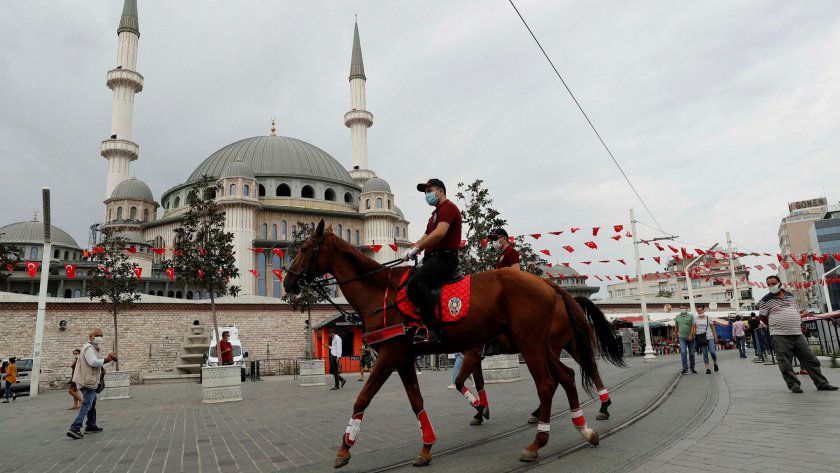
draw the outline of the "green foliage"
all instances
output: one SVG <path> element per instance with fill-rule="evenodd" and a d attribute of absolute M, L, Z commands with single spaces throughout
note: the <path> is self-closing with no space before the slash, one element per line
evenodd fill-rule
<path fill-rule="evenodd" d="M 673 292 L 668 290 L 660 290 L 657 295 L 657 297 L 665 298 L 669 298 L 673 297 Z"/>
<path fill-rule="evenodd" d="M 297 294 L 284 293 L 281 300 L 290 304 L 293 310 L 304 312 L 312 305 L 327 300 L 311 288 L 304 285 Z M 308 224 L 299 221 L 296 226 L 297 232 L 293 234 L 293 243 L 290 249 L 288 250 L 288 254 L 296 256 L 300 248 L 313 233 L 314 229 Z"/>
<path fill-rule="evenodd" d="M 17 247 L 17 246 L 0 243 L 0 283 L 4 282 L 11 276 L 14 269 L 20 261 L 21 248 Z M 9 265 L 11 265 L 12 270 L 9 270 Z"/>
<path fill-rule="evenodd" d="M 107 307 L 113 318 L 114 326 L 114 352 L 118 353 L 118 314 L 133 305 L 134 302 L 139 301 L 141 296 L 140 289 L 141 282 L 136 276 L 134 270 L 137 266 L 135 263 L 131 262 L 126 250 L 127 241 L 114 230 L 105 232 L 105 239 L 97 246 L 103 250 L 92 252 L 91 260 L 98 265 L 91 272 L 92 279 L 87 284 L 90 300 L 99 299 L 100 303 Z M 119 364 L 118 360 L 115 368 L 119 371 Z"/>
<path fill-rule="evenodd" d="M 506 226 L 507 221 L 500 216 L 500 212 L 493 208 L 489 190 L 483 187 L 483 180 L 478 179 L 468 185 L 458 182 L 458 191 L 455 195 L 460 204 L 464 236 L 466 243 L 459 253 L 460 264 L 463 271 L 469 274 L 495 269 L 499 254 L 488 241 L 483 249 L 482 242 L 493 229 Z M 520 269 L 542 276 L 543 272 L 540 266 L 546 262 L 535 252 L 530 244 L 525 242 L 524 235 L 515 237 L 513 246 L 520 254 Z"/>

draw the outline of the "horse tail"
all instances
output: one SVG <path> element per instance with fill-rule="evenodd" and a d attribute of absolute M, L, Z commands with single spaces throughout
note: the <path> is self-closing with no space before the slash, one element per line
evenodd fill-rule
<path fill-rule="evenodd" d="M 583 309 L 590 323 L 594 330 L 596 338 L 599 344 L 601 353 L 611 364 L 620 367 L 626 366 L 623 356 L 622 342 L 616 336 L 609 324 L 604 314 L 592 301 L 582 296 L 578 296 L 573 298 Z"/>
<path fill-rule="evenodd" d="M 591 394 L 595 386 L 594 383 L 597 372 L 594 349 L 595 344 L 592 327 L 587 323 L 585 315 L 581 307 L 568 292 L 552 281 L 545 280 L 551 286 L 552 286 L 563 301 L 574 336 L 575 346 L 579 356 L 578 362 L 581 369 L 581 380 L 582 386 L 587 393 Z"/>

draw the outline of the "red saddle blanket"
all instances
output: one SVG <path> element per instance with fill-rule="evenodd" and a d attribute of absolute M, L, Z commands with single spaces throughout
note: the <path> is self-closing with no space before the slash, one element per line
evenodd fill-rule
<path fill-rule="evenodd" d="M 451 284 L 443 285 L 441 292 L 441 304 L 435 308 L 435 315 L 437 319 L 445 323 L 458 321 L 468 314 L 470 307 L 470 276 L 468 275 L 461 280 Z M 410 271 L 406 271 L 401 280 L 402 289 L 397 293 L 397 305 L 398 309 L 409 316 L 419 320 L 421 317 L 414 303 L 409 300 L 407 293 L 407 286 L 404 285 L 408 277 Z M 441 315 L 441 307 L 444 311 Z"/>

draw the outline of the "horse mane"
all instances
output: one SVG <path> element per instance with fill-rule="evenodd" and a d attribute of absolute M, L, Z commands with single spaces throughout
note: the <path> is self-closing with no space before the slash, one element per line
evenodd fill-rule
<path fill-rule="evenodd" d="M 359 270 L 359 273 L 366 273 L 375 271 L 384 267 L 383 265 L 359 252 L 353 245 L 338 237 L 330 228 L 324 231 L 324 236 L 331 235 L 336 250 L 348 258 L 353 266 Z M 402 270 L 406 268 L 397 267 L 395 268 L 390 268 L 376 272 L 370 275 L 369 279 L 392 289 L 396 289 L 399 284 L 399 278 L 392 278 L 392 273 L 396 270 Z"/>

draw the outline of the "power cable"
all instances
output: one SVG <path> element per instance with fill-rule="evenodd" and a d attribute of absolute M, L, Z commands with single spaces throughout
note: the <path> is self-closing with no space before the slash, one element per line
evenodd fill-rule
<path fill-rule="evenodd" d="M 545 50 L 518 9 L 513 2 L 513 0 L 509 0 L 511 5 L 538 46 L 556 74 L 579 109 L 617 168 L 633 191 L 636 196 L 661 232 L 667 234 L 662 228 L 643 199 L 642 198 L 624 171 L 584 110 L 555 66 Z"/>

